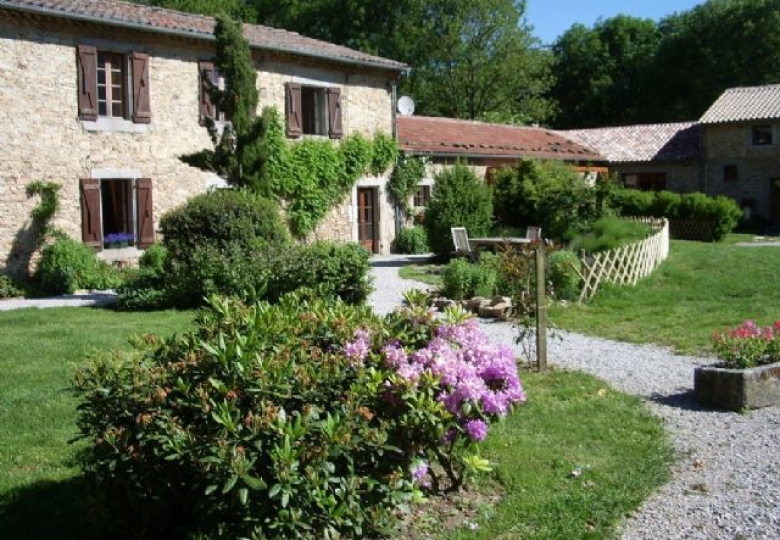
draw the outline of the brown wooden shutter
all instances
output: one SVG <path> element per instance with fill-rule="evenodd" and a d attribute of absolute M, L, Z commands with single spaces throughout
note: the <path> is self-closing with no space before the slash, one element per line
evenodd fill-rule
<path fill-rule="evenodd" d="M 341 90 L 338 88 L 329 88 L 327 91 L 327 99 L 329 119 L 329 137 L 335 139 L 339 139 L 343 137 L 341 96 Z"/>
<path fill-rule="evenodd" d="M 82 236 L 83 242 L 89 246 L 96 248 L 99 251 L 103 249 L 103 240 L 100 211 L 101 209 L 101 200 L 100 179 L 81 179 L 80 183 L 81 191 Z"/>
<path fill-rule="evenodd" d="M 198 65 L 199 73 L 199 118 L 201 125 L 207 117 L 215 121 L 215 108 L 211 98 L 210 90 L 215 83 L 214 79 L 215 67 L 213 62 L 203 61 L 199 61 Z"/>
<path fill-rule="evenodd" d="M 137 244 L 140 249 L 146 249 L 154 243 L 154 225 L 153 208 L 152 185 L 152 180 L 148 178 L 136 179 L 136 198 L 137 218 L 139 238 Z"/>
<path fill-rule="evenodd" d="M 78 102 L 79 118 L 83 120 L 96 121 L 98 114 L 97 91 L 97 52 L 96 48 L 91 46 L 79 45 L 77 49 L 78 94 Z"/>
<path fill-rule="evenodd" d="M 301 85 L 296 83 L 286 83 L 286 90 L 287 137 L 300 137 L 303 133 L 302 110 Z"/>
<path fill-rule="evenodd" d="M 151 123 L 150 89 L 149 58 L 148 54 L 137 52 L 132 52 L 130 56 L 132 71 L 133 97 L 133 110 L 132 121 L 135 123 Z"/>

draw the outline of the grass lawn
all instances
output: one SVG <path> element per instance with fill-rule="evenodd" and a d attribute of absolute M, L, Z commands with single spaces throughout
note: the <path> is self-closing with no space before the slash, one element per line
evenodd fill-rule
<path fill-rule="evenodd" d="M 588 334 L 626 341 L 667 345 L 678 351 L 693 354 L 709 354 L 712 331 L 735 326 L 747 319 L 753 319 L 762 324 L 768 324 L 780 319 L 780 247 L 747 247 L 724 243 L 708 243 L 672 241 L 669 258 L 650 276 L 634 287 L 610 287 L 600 291 L 587 305 L 557 306 L 549 310 L 550 317 L 559 327 Z"/>
<path fill-rule="evenodd" d="M 605 538 L 624 516 L 666 478 L 671 451 L 659 420 L 652 417 L 638 399 L 614 392 L 602 382 L 584 374 L 561 372 L 542 374 L 524 372 L 522 376 L 530 401 L 491 432 L 482 454 L 497 464 L 495 472 L 478 485 L 488 493 L 497 486 L 506 495 L 500 502 L 478 508 L 478 529 L 456 529 L 442 534 L 441 538 L 513 538 L 566 539 Z M 0 312 L 0 367 L 4 375 L 0 378 L 0 538 L 67 540 L 88 538 L 89 509 L 84 504 L 84 483 L 80 480 L 77 458 L 80 445 L 67 443 L 76 433 L 74 400 L 70 388 L 72 365 L 81 361 L 86 350 L 122 347 L 128 333 L 168 333 L 186 328 L 193 314 L 173 312 L 131 314 L 84 308 Z M 430 527 L 438 534 L 442 529 L 433 518 Z M 578 467 L 582 475 L 571 475 Z"/>
<path fill-rule="evenodd" d="M 669 346 L 682 353 L 711 355 L 711 336 L 714 331 L 735 326 L 749 318 L 766 325 L 780 319 L 780 247 L 736 246 L 736 242 L 752 241 L 752 235 L 731 235 L 722 243 L 704 243 L 672 240 L 669 258 L 650 276 L 633 287 L 603 287 L 587 305 L 551 306 L 548 312 L 551 321 L 560 328 L 612 339 L 640 343 L 652 343 Z M 441 266 L 405 266 L 401 271 L 402 277 L 441 287 Z"/>
<path fill-rule="evenodd" d="M 84 530 L 75 515 L 84 514 L 79 505 L 82 486 L 77 477 L 80 473 L 76 458 L 79 445 L 67 443 L 77 434 L 75 410 L 76 402 L 71 390 L 73 366 L 83 360 L 86 350 L 125 347 L 127 335 L 134 333 L 169 333 L 185 329 L 192 318 L 192 312 L 163 312 L 152 314 L 129 314 L 89 308 L 40 309 L 0 312 L 0 469 L 0 539 L 82 538 Z"/>

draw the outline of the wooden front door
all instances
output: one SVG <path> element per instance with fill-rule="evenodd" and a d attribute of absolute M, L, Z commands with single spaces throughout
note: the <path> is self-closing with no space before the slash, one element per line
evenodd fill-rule
<path fill-rule="evenodd" d="M 776 225 L 780 224 L 780 178 L 770 180 L 770 218 L 773 224 Z"/>
<path fill-rule="evenodd" d="M 378 252 L 378 214 L 376 188 L 358 188 L 357 196 L 358 198 L 358 239 L 361 244 L 373 253 Z"/>

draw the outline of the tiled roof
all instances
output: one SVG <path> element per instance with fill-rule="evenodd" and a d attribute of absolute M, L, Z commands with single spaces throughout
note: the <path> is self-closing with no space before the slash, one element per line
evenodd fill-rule
<path fill-rule="evenodd" d="M 704 124 L 776 119 L 780 118 L 780 85 L 771 85 L 748 87 L 739 87 L 726 90 L 703 115 L 700 121 Z"/>
<path fill-rule="evenodd" d="M 613 163 L 626 162 L 671 161 L 685 161 L 698 159 L 700 151 L 700 128 L 695 122 L 643 125 L 562 131 L 562 134 L 594 149 Z"/>
<path fill-rule="evenodd" d="M 398 138 L 402 150 L 422 154 L 473 157 L 523 157 L 566 160 L 589 161 L 604 161 L 603 157 L 585 146 L 567 139 L 559 133 L 541 128 L 521 127 L 442 118 L 415 116 L 398 116 L 397 121 Z"/>
<path fill-rule="evenodd" d="M 212 40 L 215 20 L 210 17 L 114 0 L 0 0 L 0 7 L 38 14 L 156 32 Z M 252 47 L 365 66 L 401 71 L 407 69 L 405 64 L 388 59 L 371 55 L 330 43 L 305 37 L 295 33 L 259 25 L 244 25 L 244 32 Z"/>

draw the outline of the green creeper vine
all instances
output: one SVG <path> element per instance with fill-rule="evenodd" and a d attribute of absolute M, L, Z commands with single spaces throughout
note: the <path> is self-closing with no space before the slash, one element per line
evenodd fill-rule
<path fill-rule="evenodd" d="M 383 173 L 393 162 L 397 154 L 397 144 L 393 138 L 381 133 L 377 134 L 372 142 L 359 134 L 347 136 L 337 145 L 329 140 L 317 139 L 306 139 L 296 142 L 290 142 L 286 139 L 279 112 L 274 108 L 268 107 L 263 110 L 260 122 L 264 126 L 260 145 L 266 157 L 264 168 L 265 179 L 275 196 L 287 200 L 286 212 L 291 231 L 295 235 L 301 237 L 313 231 L 330 210 L 342 201 L 360 177 L 370 171 L 379 170 Z"/>
<path fill-rule="evenodd" d="M 425 170 L 425 162 L 423 158 L 412 156 L 403 156 L 397 163 L 388 183 L 388 189 L 391 196 L 406 214 L 410 211 L 409 201 L 416 190 L 418 185 L 423 178 Z"/>
<path fill-rule="evenodd" d="M 37 205 L 31 212 L 34 229 L 34 242 L 36 246 L 42 246 L 47 234 L 54 232 L 50 223 L 60 206 L 58 193 L 62 185 L 50 182 L 35 181 L 26 186 L 26 194 L 28 198 L 38 195 L 40 199 Z"/>

